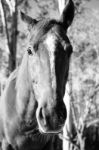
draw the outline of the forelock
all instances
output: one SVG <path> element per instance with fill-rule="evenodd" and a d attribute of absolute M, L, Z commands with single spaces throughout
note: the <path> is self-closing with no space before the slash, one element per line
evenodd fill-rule
<path fill-rule="evenodd" d="M 39 49 L 38 48 L 39 43 L 44 40 L 44 39 L 47 35 L 47 34 L 54 26 L 59 24 L 60 23 L 55 20 L 47 20 L 49 19 L 45 20 L 47 19 L 40 21 L 37 26 L 36 28 L 36 32 L 33 43 L 35 50 Z"/>

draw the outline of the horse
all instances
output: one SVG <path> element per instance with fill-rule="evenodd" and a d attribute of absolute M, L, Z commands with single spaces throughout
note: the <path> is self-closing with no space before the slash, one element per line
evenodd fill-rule
<path fill-rule="evenodd" d="M 72 47 L 69 39 L 67 35 L 66 35 L 68 27 L 70 26 L 73 20 L 74 16 L 74 5 L 72 1 L 73 0 L 69 0 L 63 11 L 63 12 L 59 20 L 51 19 L 36 20 L 28 16 L 21 12 L 21 16 L 22 20 L 26 23 L 28 29 L 29 35 L 29 42 L 27 46 L 20 65 L 16 70 L 12 72 L 8 79 L 7 83 L 2 95 L 0 102 L 0 138 L 2 150 L 38 150 L 52 149 L 52 145 L 54 137 L 62 131 L 67 117 L 67 113 L 65 105 L 63 99 L 65 92 L 65 86 L 67 82 L 68 77 L 70 57 L 72 53 Z"/>

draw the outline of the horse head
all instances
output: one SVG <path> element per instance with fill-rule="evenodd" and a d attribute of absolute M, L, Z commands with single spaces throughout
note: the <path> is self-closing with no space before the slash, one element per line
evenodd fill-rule
<path fill-rule="evenodd" d="M 64 125 L 66 118 L 67 114 L 65 105 L 63 101 L 63 99 L 65 91 L 65 83 L 66 85 L 69 69 L 69 63 L 70 57 L 72 53 L 72 47 L 68 38 L 66 34 L 66 32 L 68 28 L 71 24 L 74 16 L 74 6 L 72 0 L 69 0 L 59 20 L 52 20 L 48 19 L 42 20 L 39 21 L 28 16 L 23 13 L 21 13 L 21 17 L 23 21 L 27 24 L 29 31 L 30 35 L 28 49 L 27 47 L 28 63 L 28 70 L 31 87 L 32 90 L 34 94 L 36 102 L 37 102 L 36 117 L 39 128 L 40 131 L 44 133 L 59 133 L 62 129 Z"/>

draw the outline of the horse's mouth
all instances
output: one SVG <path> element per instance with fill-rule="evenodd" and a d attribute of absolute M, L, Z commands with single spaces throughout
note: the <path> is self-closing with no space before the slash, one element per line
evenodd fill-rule
<path fill-rule="evenodd" d="M 49 134 L 56 134 L 54 135 L 61 133 L 62 133 L 63 129 L 63 125 L 61 128 L 55 129 L 50 129 L 46 127 L 47 128 L 45 128 L 40 125 L 39 126 L 39 132 L 42 134 L 46 134 L 44 135 Z"/>
<path fill-rule="evenodd" d="M 25 135 L 31 135 L 29 134 L 36 135 L 39 131 L 40 130 L 36 127 L 34 127 L 34 125 L 30 125 L 32 126 L 24 127 L 25 128 L 21 130 L 21 133 Z"/>
<path fill-rule="evenodd" d="M 26 135 L 31 134 L 36 134 L 38 132 L 38 128 L 36 120 L 31 121 L 29 124 L 29 122 L 25 123 L 27 122 L 22 122 L 20 130 L 21 133 Z"/>
<path fill-rule="evenodd" d="M 48 135 L 49 134 L 50 135 L 51 134 L 55 135 L 61 133 L 62 133 L 63 128 L 62 128 L 59 130 L 48 130 L 40 128 L 34 127 L 34 125 L 30 125 L 32 126 L 25 127 L 22 131 L 22 133 L 24 133 L 26 135 L 32 134 L 33 135 L 37 135 L 35 134 L 40 133 L 44 135 Z"/>
<path fill-rule="evenodd" d="M 32 126 L 28 128 L 25 128 L 23 132 L 24 132 L 25 135 L 34 134 L 38 133 L 39 132 L 44 135 L 51 134 L 56 134 L 54 135 L 61 133 L 62 132 L 62 128 L 61 130 L 56 130 L 52 131 L 48 130 L 50 131 L 43 130 L 43 131 L 40 129 L 34 129 Z"/>
<path fill-rule="evenodd" d="M 56 135 L 57 134 L 62 133 L 62 130 L 49 131 L 44 131 L 42 132 L 39 128 L 39 130 L 41 134 L 46 134 L 44 135 L 48 134 L 52 134 Z"/>
<path fill-rule="evenodd" d="M 24 131 L 24 133 L 25 135 L 34 134 L 38 133 L 38 130 L 36 129 L 30 128 L 32 129 L 28 129 Z"/>

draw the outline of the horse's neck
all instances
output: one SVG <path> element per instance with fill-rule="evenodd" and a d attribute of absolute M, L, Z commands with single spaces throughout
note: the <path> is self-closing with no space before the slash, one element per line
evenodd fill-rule
<path fill-rule="evenodd" d="M 28 70 L 28 57 L 27 53 L 25 53 L 22 60 L 21 65 L 20 65 L 17 77 L 16 86 L 16 92 L 17 90 L 16 95 L 16 99 L 18 110 L 19 115 L 22 115 L 26 112 L 24 112 L 29 101 L 30 95 L 30 88 L 29 79 L 28 75 L 29 77 Z"/>

